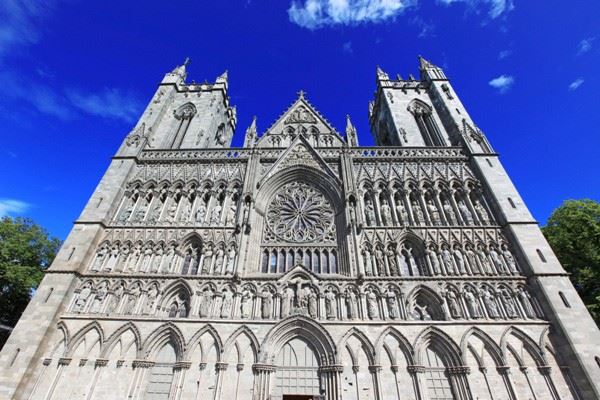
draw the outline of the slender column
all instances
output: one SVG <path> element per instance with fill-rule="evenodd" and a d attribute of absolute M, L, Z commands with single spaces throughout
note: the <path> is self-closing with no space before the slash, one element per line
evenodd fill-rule
<path fill-rule="evenodd" d="M 93 399 L 96 385 L 100 377 L 101 372 L 108 363 L 108 359 L 97 359 L 95 362 L 95 369 L 94 374 L 90 383 L 87 391 L 86 400 L 90 400 Z"/>
<path fill-rule="evenodd" d="M 551 367 L 547 365 L 545 366 L 540 366 L 539 365 L 538 370 L 543 377 L 550 392 L 553 400 L 560 400 L 560 396 L 551 376 Z"/>
<path fill-rule="evenodd" d="M 58 363 L 58 367 L 56 371 L 55 375 L 49 388 L 45 398 L 46 400 L 50 400 L 53 396 L 54 391 L 59 380 L 62 375 L 64 369 L 71 363 L 72 359 L 70 358 L 59 358 Z"/>
<path fill-rule="evenodd" d="M 465 190 L 464 194 L 463 199 L 467 207 L 470 211 L 475 225 L 484 225 L 483 221 L 482 221 L 480 216 L 475 209 L 472 203 L 471 197 L 469 192 Z"/>
<path fill-rule="evenodd" d="M 426 369 L 422 366 L 413 365 L 409 365 L 407 368 L 413 382 L 414 391 L 418 400 L 425 400 L 426 398 L 423 391 L 422 376 Z"/>
<path fill-rule="evenodd" d="M 191 366 L 191 362 L 178 362 L 173 365 L 174 370 L 178 373 L 178 378 L 176 381 L 174 378 L 175 385 L 174 390 L 172 390 L 173 395 L 172 399 L 178 400 L 180 399 L 183 391 L 183 387 L 185 382 L 185 378 L 187 371 Z"/>
<path fill-rule="evenodd" d="M 490 394 L 490 399 L 493 400 L 495 399 L 492 388 L 491 389 L 487 373 L 487 368 L 485 367 L 480 367 L 479 369 L 483 376 L 485 381 L 488 392 L 489 396 Z"/>
<path fill-rule="evenodd" d="M 498 366 L 497 369 L 498 373 L 501 375 L 508 393 L 510 400 L 519 400 L 519 398 L 515 389 L 514 385 L 510 376 L 510 366 Z"/>
<path fill-rule="evenodd" d="M 440 197 L 440 192 L 437 190 L 432 190 L 432 195 L 431 197 L 434 204 L 437 208 L 440 216 L 441 222 L 441 224 L 446 223 L 446 225 L 451 225 L 444 212 Z"/>
<path fill-rule="evenodd" d="M 272 374 L 276 370 L 274 366 L 269 364 L 257 364 L 259 363 L 253 365 L 253 370 L 256 377 L 255 382 L 255 396 L 253 400 L 268 400 L 270 396 L 270 378 Z"/>
<path fill-rule="evenodd" d="M 406 190 L 402 190 L 403 200 L 405 204 L 405 209 L 407 213 L 409 220 L 410 221 L 407 221 L 406 225 L 414 225 L 416 226 L 417 224 L 415 220 L 414 215 L 412 208 L 412 203 L 410 200 L 409 192 Z"/>
<path fill-rule="evenodd" d="M 43 367 L 38 376 L 33 387 L 29 396 L 28 399 L 29 400 L 33 399 L 34 395 L 35 394 L 40 381 L 45 374 L 48 369 L 48 366 L 51 364 L 52 360 L 51 358 L 45 358 L 42 362 Z"/>
<path fill-rule="evenodd" d="M 533 400 L 538 400 L 535 389 L 534 389 L 529 376 L 528 369 L 527 367 L 520 367 L 521 372 L 524 374 L 527 381 L 527 383 L 533 396 Z"/>
<path fill-rule="evenodd" d="M 373 193 L 372 199 L 374 206 L 376 216 L 377 220 L 377 226 L 384 226 L 383 220 L 381 214 L 381 207 L 379 199 L 381 191 L 377 189 L 377 191 Z"/>
<path fill-rule="evenodd" d="M 221 399 L 221 395 L 223 376 L 226 370 L 227 370 L 228 364 L 223 362 L 218 362 L 215 364 L 215 368 L 217 373 L 217 380 L 216 387 L 214 393 L 214 400 L 218 400 Z"/>
<path fill-rule="evenodd" d="M 451 381 L 453 382 L 453 386 L 457 393 L 459 399 L 464 400 L 472 400 L 471 392 L 468 386 L 468 381 L 466 376 L 470 373 L 470 368 L 466 366 L 457 366 L 446 369 L 450 377 Z"/>
<path fill-rule="evenodd" d="M 418 201 L 421 205 L 422 210 L 425 221 L 424 220 L 425 224 L 429 224 L 430 226 L 434 225 L 433 221 L 430 215 L 429 216 L 429 211 L 427 207 L 427 204 L 425 200 L 424 194 L 422 190 L 418 190 Z"/>
<path fill-rule="evenodd" d="M 148 370 L 153 367 L 155 363 L 151 361 L 141 360 L 134 360 L 132 363 L 132 367 L 138 371 L 134 376 L 128 399 L 132 399 L 136 400 L 141 398 L 142 392 L 143 382 L 145 381 Z"/>
<path fill-rule="evenodd" d="M 401 395 L 400 387 L 397 374 L 398 374 L 399 368 L 397 365 L 392 365 L 391 368 L 391 370 L 394 376 L 394 381 L 396 389 L 396 396 L 398 400 L 402 400 L 403 399 L 403 395 Z"/>
<path fill-rule="evenodd" d="M 322 394 L 324 390 L 324 395 L 326 400 L 341 400 L 341 387 L 340 376 L 343 370 L 343 365 L 327 365 L 319 368 L 319 371 L 321 375 L 321 382 L 322 380 L 321 388 Z"/>
<path fill-rule="evenodd" d="M 358 383 L 358 376 L 359 368 L 361 368 L 357 365 L 353 365 L 352 368 L 352 369 L 354 376 L 354 384 L 356 391 L 356 398 L 359 399 L 360 399 L 360 391 Z"/>
<path fill-rule="evenodd" d="M 371 373 L 373 381 L 373 385 L 375 394 L 375 400 L 379 400 L 383 399 L 381 387 L 380 382 L 380 372 L 382 369 L 382 367 L 378 365 L 373 365 L 369 366 L 369 372 Z"/>
<path fill-rule="evenodd" d="M 203 383 L 202 380 L 202 376 L 206 367 L 207 363 L 203 362 L 199 364 L 199 371 L 200 373 L 198 378 L 197 385 L 196 394 L 194 398 L 196 400 L 198 400 L 200 395 L 200 387 L 201 389 Z"/>

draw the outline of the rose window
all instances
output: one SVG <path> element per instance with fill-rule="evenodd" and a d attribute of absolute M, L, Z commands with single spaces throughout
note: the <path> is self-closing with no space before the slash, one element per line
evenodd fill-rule
<path fill-rule="evenodd" d="M 330 203 L 320 191 L 309 185 L 301 182 L 294 182 L 281 187 L 273 197 L 267 209 L 266 217 L 269 228 L 278 239 L 293 242 L 309 242 L 332 239 L 334 213 Z"/>

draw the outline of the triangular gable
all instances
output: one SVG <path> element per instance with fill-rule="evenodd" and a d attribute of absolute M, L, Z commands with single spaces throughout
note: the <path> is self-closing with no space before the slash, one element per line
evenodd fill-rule
<path fill-rule="evenodd" d="M 344 140 L 341 136 L 332 126 L 315 108 L 304 96 L 304 92 L 300 92 L 298 97 L 292 104 L 271 126 L 258 140 L 257 147 L 287 147 L 290 142 L 290 136 L 294 137 L 303 134 L 314 136 L 327 136 L 331 137 L 331 143 L 327 146 L 334 146 L 338 147 L 344 144 Z"/>
<path fill-rule="evenodd" d="M 303 136 L 298 136 L 288 148 L 273 165 L 262 178 L 260 183 L 261 187 L 263 183 L 272 176 L 285 169 L 296 166 L 304 166 L 313 168 L 321 171 L 333 178 L 337 183 L 341 185 L 339 179 L 334 172 L 329 166 L 307 141 Z"/>
<path fill-rule="evenodd" d="M 302 283 L 302 281 L 309 281 L 315 284 L 319 282 L 317 275 L 308 268 L 299 262 L 295 267 L 286 272 L 278 281 L 280 284 L 285 283 Z"/>

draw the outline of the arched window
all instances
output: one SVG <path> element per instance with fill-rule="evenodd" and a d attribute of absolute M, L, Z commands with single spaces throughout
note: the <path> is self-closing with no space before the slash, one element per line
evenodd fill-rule
<path fill-rule="evenodd" d="M 155 363 L 150 372 L 146 389 L 145 399 L 158 400 L 168 400 L 171 390 L 174 374 L 173 366 L 176 361 L 176 354 L 173 347 L 170 343 L 166 343 L 155 357 Z"/>
<path fill-rule="evenodd" d="M 193 118 L 196 113 L 196 107 L 191 103 L 186 103 L 174 112 L 174 117 L 179 121 L 176 132 L 170 147 L 176 149 L 180 147 L 184 139 L 186 133 Z"/>
<path fill-rule="evenodd" d="M 275 251 L 273 251 L 271 255 L 270 262 L 270 272 L 273 273 L 277 273 L 277 252 Z"/>
<path fill-rule="evenodd" d="M 261 272 L 266 273 L 268 273 L 269 251 L 268 253 L 268 250 L 265 250 L 263 253 L 261 265 Z"/>
<path fill-rule="evenodd" d="M 436 351 L 430 347 L 427 347 L 425 355 L 425 385 L 429 400 L 454 400 L 455 398 L 450 381 L 448 377 L 446 366 Z"/>
<path fill-rule="evenodd" d="M 317 358 L 309 344 L 299 338 L 295 338 L 284 345 L 279 354 L 276 361 L 277 369 L 275 376 L 275 395 L 293 394 L 306 395 L 320 395 L 319 375 L 318 370 L 319 366 Z"/>
<path fill-rule="evenodd" d="M 413 101 L 408 107 L 408 111 L 412 113 L 415 119 L 425 143 L 428 146 L 446 146 L 446 143 L 433 117 L 432 108 L 426 104 L 420 101 Z"/>

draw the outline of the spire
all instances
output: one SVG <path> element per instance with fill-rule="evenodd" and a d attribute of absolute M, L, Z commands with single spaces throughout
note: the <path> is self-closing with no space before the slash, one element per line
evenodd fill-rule
<path fill-rule="evenodd" d="M 420 70 L 422 70 L 430 68 L 435 68 L 435 66 L 430 62 L 420 55 L 418 57 Z"/>
<path fill-rule="evenodd" d="M 258 117 L 254 116 L 250 125 L 247 129 L 245 134 L 245 138 L 244 147 L 254 147 L 257 137 L 257 123 L 256 125 L 257 118 Z"/>
<path fill-rule="evenodd" d="M 376 71 L 377 80 L 389 80 L 389 77 L 387 73 L 382 70 L 379 66 L 377 66 Z"/>
<path fill-rule="evenodd" d="M 305 94 L 306 94 L 304 90 L 301 89 L 297 94 L 299 99 L 303 99 L 305 98 Z"/>
<path fill-rule="evenodd" d="M 357 132 L 355 126 L 352 124 L 351 119 L 349 115 L 346 115 L 346 127 L 345 129 L 347 144 L 352 147 L 357 147 L 358 145 Z"/>
<path fill-rule="evenodd" d="M 183 64 L 176 66 L 171 72 L 167 73 L 163 79 L 162 83 L 168 83 L 183 84 L 187 76 L 187 71 L 186 69 L 190 62 L 189 57 L 186 57 Z"/>
<path fill-rule="evenodd" d="M 228 81 L 228 72 L 226 69 L 218 78 L 217 76 L 216 82 L 218 83 L 222 82 L 223 83 L 227 83 Z"/>
<path fill-rule="evenodd" d="M 435 65 L 420 55 L 418 56 L 419 64 L 420 76 L 421 80 L 447 80 L 445 74 L 441 68 Z"/>

